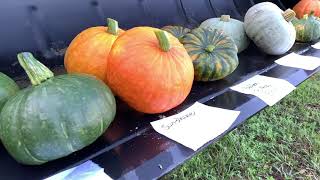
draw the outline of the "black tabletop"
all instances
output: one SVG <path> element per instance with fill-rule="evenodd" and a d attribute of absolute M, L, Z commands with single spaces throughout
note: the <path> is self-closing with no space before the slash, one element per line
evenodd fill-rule
<path fill-rule="evenodd" d="M 190 158 L 208 145 L 215 142 L 242 123 L 247 119 L 267 106 L 264 102 L 254 96 L 241 94 L 230 90 L 229 87 L 258 74 L 285 79 L 296 86 L 320 70 L 309 71 L 281 66 L 273 63 L 280 56 L 270 56 L 261 52 L 251 43 L 250 47 L 239 55 L 240 64 L 236 71 L 223 80 L 206 83 L 194 83 L 192 91 L 183 104 L 163 114 L 149 115 L 137 112 L 128 107 L 125 103 L 117 98 L 117 114 L 115 120 L 108 129 L 97 141 L 85 148 L 66 157 L 38 166 L 27 166 L 21 165 L 11 158 L 4 147 L 0 143 L 0 179 L 42 179 L 72 167 L 79 165 L 87 160 L 91 160 L 101 166 L 109 176 L 115 179 L 151 179 L 160 177 Z M 105 25 L 105 18 L 110 17 L 118 20 L 121 28 L 125 29 L 145 25 L 159 28 L 165 25 L 181 25 L 192 28 L 208 18 L 220 16 L 224 14 L 230 14 L 232 18 L 242 20 L 247 10 L 253 5 L 264 0 L 164 0 L 159 1 L 145 0 L 54 0 L 3 0 L 0 5 L 0 64 L 0 71 L 14 77 L 22 88 L 30 84 L 17 62 L 16 53 L 23 51 L 30 51 L 45 64 L 54 70 L 55 74 L 61 74 L 66 73 L 62 65 L 65 49 L 73 38 L 81 31 L 92 26 Z M 175 114 L 189 107 L 197 101 L 206 105 L 228 109 L 241 111 L 241 113 L 230 129 L 195 152 L 159 134 L 152 129 L 150 122 Z M 301 54 L 320 57 L 320 52 L 314 49 L 308 44 L 295 44 L 291 51 Z M 283 9 L 293 6 L 298 0 L 269 0 Z"/>
<path fill-rule="evenodd" d="M 277 65 L 273 61 L 281 57 L 267 55 L 260 52 L 252 43 L 249 48 L 239 55 L 240 64 L 236 71 L 225 79 L 216 82 L 202 83 L 196 82 L 188 98 L 179 106 L 163 114 L 149 115 L 137 112 L 130 108 L 121 100 L 117 99 L 117 114 L 114 121 L 105 133 L 95 142 L 89 146 L 64 158 L 53 161 L 40 166 L 27 166 L 21 165 L 11 158 L 2 145 L 0 147 L 0 177 L 8 179 L 42 179 L 53 175 L 57 173 L 80 164 L 88 160 L 91 160 L 101 166 L 109 176 L 115 179 L 151 179 L 159 177 L 167 173 L 200 151 L 208 145 L 215 142 L 232 130 L 244 122 L 250 117 L 267 106 L 264 102 L 255 96 L 243 94 L 230 90 L 230 87 L 251 77 L 258 74 L 284 79 L 297 86 L 319 70 L 309 71 Z M 199 102 L 211 106 L 227 109 L 241 111 L 240 115 L 229 129 L 220 136 L 205 145 L 196 152 L 175 142 L 156 132 L 151 127 L 150 122 L 175 114 L 191 106 L 195 102 Z M 295 44 L 291 51 L 300 54 L 320 57 L 320 51 L 315 49 L 311 48 L 310 44 Z M 20 76 L 15 78 L 21 86 L 25 86 L 29 84 L 25 76 Z M 63 67 L 58 67 L 54 69 L 57 74 L 61 74 L 65 73 Z"/>

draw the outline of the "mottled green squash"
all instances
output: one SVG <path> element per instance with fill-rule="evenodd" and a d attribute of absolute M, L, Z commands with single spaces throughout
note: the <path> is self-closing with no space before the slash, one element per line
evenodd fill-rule
<path fill-rule="evenodd" d="M 179 39 L 180 43 L 181 41 L 185 35 L 191 31 L 190 29 L 180 26 L 165 26 L 161 29 L 164 30 L 165 30 L 165 31 L 170 33 L 174 36 Z"/>
<path fill-rule="evenodd" d="M 221 30 L 214 29 L 197 28 L 186 34 L 182 41 L 188 53 L 193 61 L 195 72 L 195 80 L 200 81 L 213 81 L 225 78 L 227 76 L 233 72 L 237 67 L 239 63 L 237 53 L 237 47 L 235 43 L 230 36 L 226 35 Z"/>
<path fill-rule="evenodd" d="M 46 67 L 34 58 L 31 53 L 20 53 L 18 56 L 19 62 L 25 70 L 33 85 L 20 91 L 13 97 L 9 99 L 3 108 L 0 117 L 0 137 L 4 146 L 11 155 L 15 159 L 20 163 L 30 165 L 37 165 L 66 156 L 85 147 L 95 141 L 99 136 L 103 134 L 114 118 L 116 110 L 115 98 L 108 87 L 101 81 L 91 76 L 87 75 L 73 74 L 61 75 L 54 77 L 52 72 Z"/>
<path fill-rule="evenodd" d="M 0 111 L 6 102 L 10 97 L 14 95 L 19 91 L 19 87 L 18 86 L 15 82 L 15 81 L 11 79 L 11 78 L 4 74 L 0 72 Z"/>
<path fill-rule="evenodd" d="M 247 12 L 244 19 L 244 24 L 246 32 L 249 38 L 259 47 L 261 51 L 271 55 L 281 55 L 287 52 L 293 45 L 295 41 L 296 35 L 295 29 L 291 22 L 291 20 L 295 17 L 295 13 L 293 10 L 289 9 L 284 12 L 276 5 L 270 2 L 263 2 L 255 5 L 250 8 Z"/>
<path fill-rule="evenodd" d="M 296 30 L 296 40 L 302 42 L 309 42 L 314 41 L 320 38 L 320 22 L 311 14 L 309 17 L 306 13 L 302 19 L 297 19 L 295 18 L 292 22 Z"/>
<path fill-rule="evenodd" d="M 244 27 L 244 23 L 238 20 L 232 18 L 231 19 L 229 15 L 223 15 L 219 18 L 211 18 L 206 20 L 200 24 L 200 27 L 213 29 L 217 29 L 221 30 L 228 35 L 232 37 L 232 38 L 235 42 L 238 48 L 238 53 L 242 52 L 244 50 L 248 47 L 250 43 L 250 39 L 247 36 Z"/>

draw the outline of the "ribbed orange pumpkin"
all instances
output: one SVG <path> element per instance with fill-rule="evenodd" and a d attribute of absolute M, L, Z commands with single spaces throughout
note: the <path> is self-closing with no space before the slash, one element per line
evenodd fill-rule
<path fill-rule="evenodd" d="M 151 114 L 164 112 L 173 108 L 182 103 L 190 92 L 193 83 L 194 75 L 194 71 L 192 61 L 182 44 L 174 36 L 159 29 L 148 27 L 137 27 L 127 31 L 120 36 L 115 42 L 109 56 L 108 63 L 107 78 L 108 84 L 116 95 L 123 99 L 130 106 L 138 111 Z"/>
<path fill-rule="evenodd" d="M 295 5 L 293 9 L 296 13 L 296 15 L 298 18 L 302 18 L 305 14 L 310 14 L 313 10 L 315 16 L 319 17 L 320 15 L 320 1 L 318 0 L 301 0 L 300 2 Z"/>
<path fill-rule="evenodd" d="M 108 19 L 108 27 L 99 26 L 89 28 L 83 31 L 74 38 L 71 43 L 67 49 L 64 60 L 65 67 L 68 73 L 83 73 L 93 75 L 102 80 L 105 81 L 105 77 L 107 65 L 107 59 L 112 46 L 118 35 L 122 34 L 123 30 L 119 29 L 117 21 L 112 19 Z"/>

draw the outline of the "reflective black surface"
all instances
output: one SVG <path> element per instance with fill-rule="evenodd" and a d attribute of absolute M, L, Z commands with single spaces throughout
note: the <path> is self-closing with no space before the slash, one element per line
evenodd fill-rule
<path fill-rule="evenodd" d="M 211 106 L 231 109 L 240 110 L 241 114 L 231 128 L 222 135 L 221 137 L 242 123 L 248 118 L 267 106 L 263 101 L 253 96 L 241 94 L 230 90 L 229 87 L 258 74 L 285 79 L 296 86 L 316 72 L 281 66 L 273 63 L 279 57 L 263 55 L 252 46 L 246 51 L 240 54 L 240 65 L 236 72 L 224 80 L 211 83 L 195 83 L 192 92 L 184 103 L 176 108 L 166 113 L 157 115 L 149 115 L 136 112 L 119 100 L 117 102 L 118 109 L 116 118 L 105 134 L 101 137 L 93 144 L 82 150 L 64 158 L 39 166 L 24 166 L 17 163 L 10 157 L 2 146 L 0 146 L 0 165 L 2 178 L 19 179 L 30 177 L 30 179 L 39 179 L 50 176 L 63 170 L 74 166 L 91 159 L 105 169 L 105 172 L 113 178 L 130 179 L 148 179 L 158 177 L 168 172 L 195 154 L 192 150 L 178 144 L 155 132 L 150 126 L 149 122 L 177 113 L 188 107 L 197 101 L 204 103 Z M 320 57 L 320 51 L 313 49 L 307 44 L 302 45 L 300 44 L 293 48 L 294 51 L 309 55 Z M 61 68 L 56 68 L 57 74 L 65 73 Z M 20 84 L 25 83 L 24 77 L 18 78 Z M 218 141 L 219 137 L 208 144 Z M 163 169 L 159 168 L 160 164 Z"/>
<path fill-rule="evenodd" d="M 135 26 L 148 26 L 161 27 L 167 25 L 181 25 L 192 28 L 197 26 L 203 21 L 209 18 L 221 16 L 223 14 L 229 14 L 233 18 L 242 20 L 247 10 L 254 4 L 265 0 L 67 0 L 7 0 L 1 0 L 0 5 L 0 22 L 1 26 L 0 31 L 0 71 L 15 76 L 21 74 L 22 70 L 17 63 L 16 58 L 17 53 L 23 51 L 31 51 L 48 66 L 53 67 L 63 64 L 63 56 L 66 48 L 73 38 L 84 29 L 93 26 L 102 25 L 106 25 L 106 18 L 110 17 L 119 21 L 119 26 L 124 29 L 131 28 Z M 299 0 L 269 0 L 283 9 L 290 7 Z"/>
<path fill-rule="evenodd" d="M 190 94 L 183 104 L 170 111 L 163 114 L 151 115 L 136 112 L 117 98 L 117 114 L 115 120 L 104 135 L 91 145 L 71 155 L 40 166 L 24 166 L 19 164 L 11 158 L 2 145 L 0 145 L 0 179 L 42 179 L 82 163 L 90 159 L 104 168 L 106 173 L 114 179 L 152 179 L 162 176 L 200 151 L 195 152 L 155 132 L 150 126 L 150 122 L 168 116 L 175 114 L 185 109 L 197 101 L 212 106 L 228 109 L 240 110 L 241 114 L 229 130 L 203 147 L 215 142 L 220 138 L 244 122 L 248 118 L 266 107 L 266 104 L 254 96 L 241 94 L 230 90 L 230 86 L 245 80 L 257 74 L 286 79 L 296 86 L 309 77 L 317 71 L 308 71 L 276 65 L 274 61 L 280 56 L 270 56 L 262 53 L 251 43 L 250 47 L 239 55 L 240 64 L 235 72 L 223 80 L 207 83 L 195 83 Z M 15 78 L 21 87 L 29 85 L 25 75 L 17 64 L 15 53 L 22 51 L 31 51 L 47 65 L 54 69 L 55 74 L 64 74 L 63 61 L 64 50 L 74 36 L 86 27 L 104 24 L 105 17 L 112 17 L 118 20 L 123 28 L 128 28 L 140 25 L 148 25 L 158 27 L 170 24 L 177 24 L 194 27 L 207 18 L 224 14 L 229 14 L 236 19 L 242 19 L 247 9 L 254 3 L 262 2 L 258 0 L 163 0 L 159 1 L 147 0 L 94 0 L 90 1 L 71 0 L 67 1 L 61 0 L 52 1 L 46 0 L 39 1 L 35 0 L 26 1 L 18 0 L 3 0 L 0 7 L 0 24 L 7 24 L 0 28 L 0 70 Z M 309 44 L 296 44 L 290 52 L 320 57 L 320 51 L 311 48 Z M 274 0 L 274 2 L 284 9 L 292 5 L 294 1 L 286 1 Z"/>

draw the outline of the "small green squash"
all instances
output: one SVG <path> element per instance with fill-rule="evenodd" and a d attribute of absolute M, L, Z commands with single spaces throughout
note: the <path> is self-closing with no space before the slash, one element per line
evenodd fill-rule
<path fill-rule="evenodd" d="M 250 8 L 247 12 L 244 19 L 244 23 L 246 32 L 249 38 L 264 52 L 271 55 L 280 55 L 286 53 L 293 45 L 295 41 L 296 35 L 295 29 L 291 22 L 291 20 L 295 17 L 295 13 L 293 10 L 289 9 L 284 12 L 276 5 L 270 2 L 263 2 L 255 5 Z"/>
<path fill-rule="evenodd" d="M 190 29 L 180 26 L 164 26 L 164 27 L 160 29 L 164 30 L 165 30 L 165 31 L 170 33 L 174 36 L 179 39 L 180 43 L 181 41 L 185 35 L 191 31 Z"/>
<path fill-rule="evenodd" d="M 18 56 L 19 62 L 25 70 L 33 85 L 20 91 L 13 97 L 9 99 L 3 108 L 0 117 L 0 137 L 7 151 L 20 163 L 30 165 L 39 165 L 55 159 L 61 158 L 81 149 L 95 141 L 99 136 L 103 134 L 114 118 L 116 110 L 115 98 L 108 87 L 101 81 L 91 76 L 87 75 L 73 74 L 61 75 L 54 77 L 53 73 L 46 67 L 34 58 L 31 53 L 20 53 Z"/>
<path fill-rule="evenodd" d="M 248 47 L 250 43 L 250 39 L 247 36 L 244 27 L 244 23 L 238 20 L 230 18 L 230 15 L 223 15 L 219 18 L 211 18 L 206 20 L 200 24 L 200 27 L 213 29 L 217 29 L 221 30 L 228 35 L 232 37 L 232 38 L 235 42 L 238 48 L 238 53 L 242 52 L 244 50 Z"/>
<path fill-rule="evenodd" d="M 186 34 L 182 41 L 188 53 L 193 61 L 195 72 L 195 80 L 200 81 L 213 81 L 225 78 L 227 76 L 233 72 L 237 67 L 239 63 L 237 53 L 237 47 L 235 43 L 230 36 L 226 35 L 222 31 L 215 29 L 195 28 L 190 33 Z"/>
<path fill-rule="evenodd" d="M 11 78 L 4 74 L 0 72 L 0 111 L 6 102 L 10 97 L 14 95 L 19 91 L 19 87 L 18 86 L 15 82 L 15 81 L 11 79 Z"/>
<path fill-rule="evenodd" d="M 300 42 L 309 42 L 314 41 L 320 38 L 320 23 L 311 13 L 310 17 L 307 13 L 302 19 L 294 19 L 292 22 L 296 30 L 296 40 Z"/>

